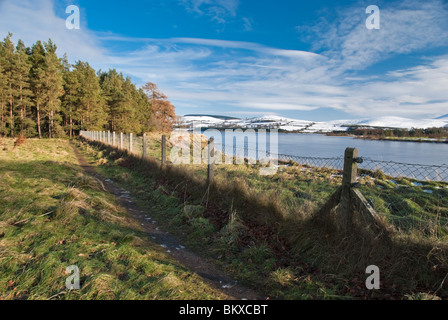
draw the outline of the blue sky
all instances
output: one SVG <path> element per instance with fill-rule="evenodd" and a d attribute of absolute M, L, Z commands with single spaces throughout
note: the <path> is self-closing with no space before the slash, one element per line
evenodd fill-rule
<path fill-rule="evenodd" d="M 397 1 L 341 1 L 319 0 L 309 1 L 287 0 L 268 1 L 262 0 L 162 0 L 115 1 L 79 0 L 0 0 L 0 36 L 4 38 L 9 30 L 14 34 L 14 40 L 23 39 L 29 47 L 37 40 L 52 39 L 58 46 L 59 55 L 66 53 L 73 64 L 77 60 L 87 61 L 97 70 L 115 68 L 131 78 L 138 86 L 150 81 L 158 84 L 175 106 L 177 114 L 202 113 L 242 117 L 273 115 L 315 121 L 392 116 L 415 118 L 433 118 L 448 113 L 448 2 L 443 0 L 417 1 L 413 0 Z M 77 5 L 80 10 L 80 30 L 68 30 L 64 22 L 69 15 L 65 10 L 68 5 Z M 367 18 L 366 7 L 374 4 L 380 8 L 380 29 L 368 30 L 364 24 Z"/>

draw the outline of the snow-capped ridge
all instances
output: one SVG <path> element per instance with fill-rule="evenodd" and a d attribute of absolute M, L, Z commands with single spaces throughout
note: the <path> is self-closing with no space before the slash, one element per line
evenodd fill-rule
<path fill-rule="evenodd" d="M 384 116 L 373 118 L 321 121 L 316 122 L 307 120 L 294 119 L 280 116 L 272 115 L 242 119 L 222 116 L 200 115 L 189 115 L 182 117 L 181 122 L 185 127 L 195 127 L 232 128 L 232 127 L 243 128 L 268 129 L 277 129 L 285 131 L 310 133 L 340 131 L 346 131 L 350 126 L 383 128 L 416 129 L 424 129 L 434 127 L 448 127 L 448 114 L 441 117 L 430 119 L 413 119 L 395 116 Z"/>

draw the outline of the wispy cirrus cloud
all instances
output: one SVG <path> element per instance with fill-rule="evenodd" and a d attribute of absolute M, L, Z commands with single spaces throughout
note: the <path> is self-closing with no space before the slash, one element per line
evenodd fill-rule
<path fill-rule="evenodd" d="M 201 15 L 205 15 L 209 17 L 214 21 L 221 23 L 225 23 L 227 18 L 236 16 L 236 12 L 238 8 L 239 4 L 239 0 L 179 0 L 181 4 L 185 6 L 188 11 Z"/>
<path fill-rule="evenodd" d="M 351 85 L 354 89 L 354 98 L 360 101 L 366 101 L 368 106 L 376 113 L 380 115 L 389 115 L 418 116 L 424 114 L 445 114 L 448 107 L 448 71 L 448 55 L 434 57 L 428 60 L 426 64 L 401 70 L 390 72 L 383 77 L 374 81 L 359 82 Z M 356 108 L 360 109 L 358 113 L 365 111 L 360 102 Z"/>
<path fill-rule="evenodd" d="M 331 19 L 322 17 L 320 22 L 312 26 L 298 26 L 297 30 L 304 39 L 312 40 L 312 49 L 323 54 L 334 60 L 342 71 L 354 69 L 361 70 L 377 62 L 398 54 L 406 54 L 429 48 L 440 47 L 448 45 L 448 4 L 442 0 L 432 0 L 423 2 L 415 0 L 406 0 L 404 1 L 383 2 L 380 6 L 381 26 L 379 30 L 368 30 L 365 26 L 365 21 L 368 16 L 365 12 L 365 8 L 372 2 L 368 1 L 361 1 L 357 4 L 347 8 L 336 10 L 335 16 Z"/>

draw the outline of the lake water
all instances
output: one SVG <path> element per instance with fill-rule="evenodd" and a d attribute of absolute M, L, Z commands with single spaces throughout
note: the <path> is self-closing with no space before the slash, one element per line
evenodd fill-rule
<path fill-rule="evenodd" d="M 360 157 L 372 159 L 375 166 L 387 173 L 410 176 L 420 179 L 427 179 L 448 181 L 448 144 L 444 143 L 422 143 L 398 141 L 370 140 L 358 139 L 351 137 L 331 136 L 327 136 L 320 134 L 308 134 L 278 133 L 278 154 L 302 157 L 332 158 L 343 157 L 345 149 L 349 147 L 357 148 Z M 399 165 L 395 164 L 393 169 L 387 162 L 394 162 L 412 164 L 443 166 L 442 168 L 433 168 L 427 167 Z M 209 137 L 214 136 L 205 130 L 204 134 Z M 375 169 L 366 165 L 363 165 L 367 169 Z M 223 139 L 223 144 L 229 144 Z"/>
<path fill-rule="evenodd" d="M 369 158 L 376 160 L 402 162 L 407 163 L 431 165 L 437 165 L 448 164 L 448 144 L 442 143 L 422 143 L 395 141 L 373 140 L 358 139 L 351 137 L 328 136 L 316 134 L 279 134 L 279 153 L 304 156 L 323 157 L 334 157 L 343 156 L 346 148 L 349 147 L 357 148 L 359 152 L 359 156 Z"/>

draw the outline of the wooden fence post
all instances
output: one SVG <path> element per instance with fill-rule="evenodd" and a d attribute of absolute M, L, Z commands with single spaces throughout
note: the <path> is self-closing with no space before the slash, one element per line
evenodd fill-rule
<path fill-rule="evenodd" d="M 132 135 L 134 134 L 130 133 L 129 136 L 129 152 L 132 153 L 133 146 L 132 145 L 133 140 Z"/>
<path fill-rule="evenodd" d="M 146 158 L 147 153 L 146 146 L 146 133 L 143 133 L 142 142 L 143 146 L 141 147 L 143 147 L 143 151 L 142 156 L 144 158 Z"/>
<path fill-rule="evenodd" d="M 207 180 L 208 184 L 211 184 L 213 181 L 214 176 L 214 172 L 215 152 L 214 138 L 210 138 L 209 140 L 208 147 L 208 163 L 207 176 Z"/>
<path fill-rule="evenodd" d="M 121 131 L 120 136 L 120 149 L 123 149 L 123 134 Z"/>
<path fill-rule="evenodd" d="M 337 208 L 337 218 L 336 222 L 341 232 L 347 234 L 350 230 L 350 226 L 355 222 L 354 215 L 356 211 L 357 217 L 358 223 L 368 224 L 376 233 L 376 236 L 384 236 L 390 240 L 390 235 L 395 232 L 394 228 L 388 225 L 383 218 L 378 215 L 374 209 L 368 202 L 357 187 L 356 182 L 358 163 L 362 163 L 362 158 L 358 158 L 358 150 L 355 148 L 347 148 L 345 151 L 344 160 L 343 177 L 342 184 L 322 207 L 317 211 L 317 215 L 326 223 L 328 214 L 335 208 Z"/>
<path fill-rule="evenodd" d="M 162 135 L 161 148 L 161 159 L 163 167 L 165 164 L 166 166 L 166 135 Z"/>
<path fill-rule="evenodd" d="M 344 157 L 344 161 L 343 176 L 341 194 L 339 212 L 339 217 L 338 222 L 343 232 L 347 232 L 349 230 L 349 226 L 353 220 L 353 208 L 351 198 L 351 189 L 353 184 L 356 180 L 358 167 L 356 161 L 358 157 L 358 150 L 355 148 L 346 148 Z"/>
<path fill-rule="evenodd" d="M 107 144 L 109 144 L 110 146 L 111 141 L 111 137 L 110 132 L 109 130 L 107 133 Z"/>
<path fill-rule="evenodd" d="M 112 137 L 112 143 L 114 147 L 116 144 L 116 134 L 114 131 L 112 135 L 113 139 Z"/>

